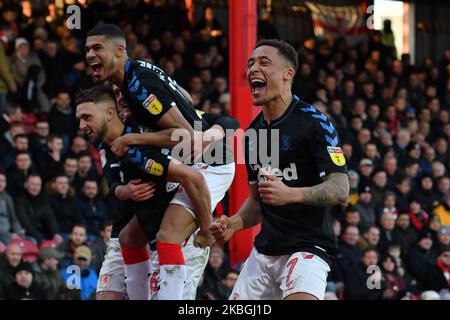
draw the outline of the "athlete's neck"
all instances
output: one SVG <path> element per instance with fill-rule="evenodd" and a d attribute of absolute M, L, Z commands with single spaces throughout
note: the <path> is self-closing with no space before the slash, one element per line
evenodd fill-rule
<path fill-rule="evenodd" d="M 262 107 L 264 118 L 268 123 L 272 122 L 274 120 L 279 118 L 287 109 L 291 103 L 293 98 L 292 93 L 290 92 L 280 96 L 273 100 L 263 105 Z"/>
<path fill-rule="evenodd" d="M 114 120 L 113 120 L 109 123 L 107 132 L 103 140 L 103 143 L 109 146 L 115 139 L 122 135 L 124 128 L 124 124 L 118 118 Z"/>
<path fill-rule="evenodd" d="M 112 76 L 110 80 L 111 82 L 122 90 L 125 76 L 125 65 L 128 59 L 129 59 L 127 55 L 126 55 L 120 59 L 116 67 L 116 69 Z"/>

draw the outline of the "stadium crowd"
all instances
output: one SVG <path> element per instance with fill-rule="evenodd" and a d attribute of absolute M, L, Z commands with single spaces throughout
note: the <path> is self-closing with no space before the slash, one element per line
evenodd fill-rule
<path fill-rule="evenodd" d="M 190 22 L 183 1 L 160 1 L 94 1 L 88 5 L 83 0 L 78 3 L 82 9 L 81 30 L 68 30 L 63 17 L 53 3 L 24 1 L 19 5 L 1 0 L 0 38 L 0 299 L 90 299 L 94 297 L 98 274 L 110 235 L 117 200 L 108 194 L 97 151 L 78 130 L 73 101 L 77 89 L 92 86 L 84 59 L 83 39 L 86 32 L 98 22 L 117 23 L 126 32 L 129 57 L 154 61 L 191 94 L 196 108 L 215 113 L 229 114 L 228 73 L 228 42 L 225 29 L 214 15 L 214 8 L 207 7 L 201 20 Z M 349 174 L 351 193 L 346 205 L 332 208 L 333 227 L 338 239 L 338 254 L 332 265 L 326 299 L 450 299 L 450 121 L 450 48 L 441 61 L 424 60 L 413 64 L 406 53 L 397 59 L 391 32 L 387 25 L 383 31 L 373 31 L 355 47 L 349 47 L 344 39 L 308 40 L 296 44 L 301 62 L 292 90 L 303 100 L 313 104 L 330 117 L 340 136 Z M 227 246 L 212 247 L 208 264 L 198 289 L 197 299 L 227 299 L 236 280 L 242 263 L 230 267 Z M 71 265 L 77 265 L 81 271 L 81 290 L 69 290 Z M 269 20 L 260 21 L 259 34 L 277 35 Z"/>

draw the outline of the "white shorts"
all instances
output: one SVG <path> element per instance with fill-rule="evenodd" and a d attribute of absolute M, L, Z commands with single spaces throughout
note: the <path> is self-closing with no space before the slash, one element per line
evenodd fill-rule
<path fill-rule="evenodd" d="M 197 233 L 195 231 L 189 238 L 187 242 L 182 246 L 182 250 L 187 270 L 187 276 L 183 291 L 183 300 L 195 300 L 198 285 L 202 274 L 208 262 L 209 256 L 210 248 L 199 248 L 194 246 L 193 241 Z M 159 263 L 157 251 L 152 251 L 150 259 L 151 259 L 150 299 L 151 300 L 157 300 L 157 290 L 159 278 Z"/>
<path fill-rule="evenodd" d="M 211 210 L 213 211 L 217 205 L 223 198 L 226 192 L 233 182 L 235 170 L 235 163 L 219 166 L 212 166 L 202 163 L 196 163 L 190 167 L 199 171 L 203 175 L 211 196 Z M 176 194 L 170 203 L 178 204 L 186 208 L 195 219 L 194 209 L 188 195 L 182 186 L 180 186 Z"/>
<path fill-rule="evenodd" d="M 125 276 L 123 256 L 122 256 L 120 243 L 118 238 L 111 238 L 109 243 L 107 249 L 101 269 L 99 273 L 98 281 L 97 286 L 97 293 L 104 292 L 115 292 L 122 293 L 126 299 L 127 297 L 127 293 L 124 280 Z"/>
<path fill-rule="evenodd" d="M 327 283 L 327 277 L 330 267 L 323 259 L 316 255 L 306 252 L 298 252 L 291 255 L 275 256 L 268 256 L 260 253 L 254 248 L 246 261 L 237 281 L 230 297 L 231 300 L 264 300 L 283 299 L 295 293 L 306 293 L 314 296 L 320 300 L 323 300 Z"/>
<path fill-rule="evenodd" d="M 117 292 L 123 294 L 126 299 L 128 298 L 125 283 L 125 278 L 124 263 L 118 238 L 111 238 L 99 275 L 97 286 L 97 293 L 104 292 Z M 182 251 L 184 256 L 187 269 L 187 277 L 184 288 L 183 295 L 183 299 L 188 300 L 195 300 L 197 287 L 201 276 L 208 262 L 209 256 L 209 248 L 198 248 L 193 245 L 193 240 L 196 234 L 195 232 L 182 247 Z M 150 280 L 150 299 L 157 299 L 157 289 L 159 278 L 159 264 L 157 251 L 155 250 L 150 252 L 151 273 Z"/>

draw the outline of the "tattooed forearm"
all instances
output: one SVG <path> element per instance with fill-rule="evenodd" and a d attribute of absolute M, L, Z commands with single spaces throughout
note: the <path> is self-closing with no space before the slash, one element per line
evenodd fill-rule
<path fill-rule="evenodd" d="M 301 193 L 300 202 L 308 205 L 325 207 L 328 206 L 332 206 L 346 202 L 349 194 L 349 183 L 347 175 L 342 173 L 333 173 L 326 177 L 324 182 L 318 185 L 311 187 L 301 188 Z"/>

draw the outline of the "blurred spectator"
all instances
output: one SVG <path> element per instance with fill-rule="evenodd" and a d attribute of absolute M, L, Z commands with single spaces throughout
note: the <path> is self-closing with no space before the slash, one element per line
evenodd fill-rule
<path fill-rule="evenodd" d="M 86 179 L 83 184 L 81 195 L 79 195 L 76 201 L 83 220 L 86 226 L 88 234 L 93 235 L 99 235 L 102 227 L 108 218 L 108 214 L 106 205 L 103 199 L 99 195 L 99 187 L 97 181 L 90 179 Z"/>
<path fill-rule="evenodd" d="M 431 174 L 425 173 L 421 176 L 419 184 L 415 189 L 412 194 L 413 199 L 417 200 L 421 204 L 423 208 L 426 212 L 432 212 L 433 208 L 438 205 L 439 199 L 435 193 L 433 189 L 434 183 Z"/>
<path fill-rule="evenodd" d="M 230 297 L 233 289 L 238 278 L 239 274 L 239 273 L 234 270 L 229 270 L 226 274 L 225 278 L 223 281 L 223 283 L 225 287 L 225 296 Z"/>
<path fill-rule="evenodd" d="M 343 234 L 342 240 L 339 244 L 336 258 L 337 266 L 345 280 L 350 273 L 354 265 L 355 265 L 360 261 L 362 252 L 357 245 L 359 238 L 359 231 L 357 227 L 351 226 L 347 226 Z"/>
<path fill-rule="evenodd" d="M 56 99 L 56 103 L 52 107 L 49 114 L 48 119 L 50 126 L 50 132 L 53 134 L 57 134 L 63 138 L 64 146 L 64 151 L 68 150 L 71 139 L 75 136 L 78 128 L 78 124 L 71 104 L 71 100 L 69 92 L 63 90 L 58 92 Z"/>
<path fill-rule="evenodd" d="M 13 199 L 11 197 L 5 189 L 7 184 L 6 177 L 3 173 L 0 173 L 0 242 L 7 244 L 12 239 L 14 239 L 24 235 L 25 231 L 22 227 L 16 215 Z"/>
<path fill-rule="evenodd" d="M 257 30 L 258 30 L 257 34 L 259 39 L 279 39 L 279 36 L 277 31 L 275 27 L 272 22 L 271 16 L 269 11 L 262 9 L 260 13 L 260 18 L 258 21 Z"/>
<path fill-rule="evenodd" d="M 362 237 L 360 237 L 357 244 L 360 250 L 363 251 L 369 248 L 377 248 L 379 243 L 380 237 L 380 231 L 377 227 L 373 226 L 371 226 L 364 232 Z"/>
<path fill-rule="evenodd" d="M 49 108 L 49 102 L 47 97 L 43 91 L 43 87 L 45 82 L 45 75 L 43 71 L 42 65 L 38 57 L 33 53 L 30 50 L 28 41 L 22 37 L 18 37 L 15 42 L 15 52 L 11 60 L 11 65 L 13 74 L 20 89 L 21 93 L 23 107 L 29 112 L 33 112 L 37 113 L 42 112 L 48 112 Z"/>
<path fill-rule="evenodd" d="M 75 189 L 77 196 L 82 194 L 82 190 L 84 183 L 87 179 L 91 179 L 97 180 L 98 177 L 92 162 L 92 158 L 88 151 L 83 151 L 78 154 L 77 159 L 77 170 L 74 177 L 72 181 L 72 185 Z"/>
<path fill-rule="evenodd" d="M 49 198 L 50 205 L 54 213 L 59 231 L 63 234 L 69 234 L 71 231 L 73 226 L 82 222 L 82 218 L 75 200 L 75 190 L 69 186 L 69 179 L 67 176 L 60 174 L 54 178 Z"/>
<path fill-rule="evenodd" d="M 390 212 L 384 212 L 380 218 L 380 227 L 381 225 L 380 234 L 380 239 L 379 243 L 378 248 L 381 252 L 386 252 L 388 245 L 393 242 L 398 244 L 400 241 L 400 236 L 394 232 L 395 223 L 397 218 Z"/>
<path fill-rule="evenodd" d="M 95 294 L 98 278 L 94 270 L 90 268 L 92 256 L 91 250 L 86 246 L 83 245 L 76 248 L 74 254 L 74 259 L 75 265 L 79 267 L 81 272 L 80 287 L 80 300 L 87 300 L 92 299 Z M 60 271 L 63 278 L 67 282 L 72 274 L 71 270 L 63 268 Z"/>
<path fill-rule="evenodd" d="M 375 269 L 370 272 L 367 271 L 369 267 L 373 268 L 377 266 L 378 262 L 378 254 L 376 250 L 372 249 L 366 249 L 349 271 L 349 275 L 346 279 L 345 284 L 345 299 L 352 300 L 357 300 L 361 299 L 366 300 L 378 300 L 382 298 L 383 292 L 381 289 L 381 272 Z M 373 287 L 368 286 L 369 282 Z"/>
<path fill-rule="evenodd" d="M 62 137 L 57 135 L 51 134 L 47 139 L 47 147 L 45 151 L 39 153 L 35 156 L 37 168 L 44 183 L 48 181 L 53 177 L 58 174 L 62 173 L 63 169 L 63 157 L 62 153 L 63 149 L 63 141 Z"/>
<path fill-rule="evenodd" d="M 434 210 L 434 214 L 439 217 L 441 224 L 445 226 L 450 226 L 450 191 L 443 196 L 443 198 L 441 204 Z"/>
<path fill-rule="evenodd" d="M 49 134 L 50 130 L 49 129 L 49 124 L 47 120 L 42 118 L 38 118 L 33 129 L 33 133 L 29 135 L 31 149 L 33 154 L 37 154 L 41 152 L 45 152 L 45 151 L 47 147 L 47 141 Z"/>
<path fill-rule="evenodd" d="M 38 285 L 34 279 L 34 273 L 30 264 L 26 262 L 21 262 L 15 269 L 15 278 L 14 282 L 9 285 L 5 290 L 5 300 L 44 300 L 47 298 L 45 290 L 39 285 Z"/>
<path fill-rule="evenodd" d="M 40 249 L 38 257 L 39 257 L 39 263 L 38 272 L 35 273 L 35 281 L 45 290 L 48 300 L 59 300 L 63 298 L 63 295 L 66 289 L 66 284 L 58 270 L 58 260 L 63 258 L 63 253 L 59 252 L 53 248 L 48 247 Z"/>
<path fill-rule="evenodd" d="M 26 152 L 19 152 L 16 156 L 15 164 L 8 169 L 6 173 L 7 181 L 8 181 L 7 188 L 8 193 L 12 196 L 15 201 L 18 197 L 26 194 L 25 183 L 30 174 L 31 174 L 35 171 L 32 167 L 32 163 L 30 154 Z"/>
<path fill-rule="evenodd" d="M 409 248 L 410 248 L 416 243 L 417 239 L 417 233 L 410 224 L 410 218 L 408 213 L 400 213 L 395 223 L 395 227 L 393 233 L 395 235 L 394 238 L 399 241 L 400 246 L 402 251 L 405 256 L 407 256 L 409 252 Z"/>
<path fill-rule="evenodd" d="M 77 171 L 77 159 L 73 156 L 69 155 L 65 158 L 63 167 L 64 173 L 64 174 L 68 177 L 70 185 L 73 186 L 73 184 L 72 184 L 75 178 Z"/>
<path fill-rule="evenodd" d="M 434 245 L 434 250 L 437 252 L 443 249 L 450 247 L 450 226 L 443 226 L 441 227 L 440 227 L 437 233 L 437 237 L 435 242 Z"/>
<path fill-rule="evenodd" d="M 29 145 L 29 141 L 27 136 L 24 134 L 18 134 L 14 136 L 13 141 L 13 148 L 4 153 L 2 157 L 2 162 L 5 169 L 7 169 L 13 164 L 17 154 L 21 152 L 28 152 Z"/>
<path fill-rule="evenodd" d="M 16 94 L 18 89 L 13 76 L 9 59 L 5 51 L 5 47 L 7 44 L 8 39 L 11 35 L 11 31 L 7 33 L 0 29 L 4 36 L 0 38 L 0 70 L 2 75 L 0 78 L 0 114 L 4 113 L 7 101 L 7 94 L 9 93 Z"/>
<path fill-rule="evenodd" d="M 445 289 L 450 290 L 450 249 L 448 246 L 447 248 L 441 249 L 438 253 L 436 263 L 431 267 L 427 271 L 424 278 L 423 283 L 423 289 L 428 290 L 434 290 L 439 292 L 440 290 Z"/>
<path fill-rule="evenodd" d="M 94 242 L 90 246 L 92 253 L 92 258 L 91 267 L 98 275 L 100 271 L 106 252 L 107 247 L 109 243 L 111 237 L 112 227 L 112 222 L 106 221 L 103 225 L 100 231 L 100 237 Z"/>
<path fill-rule="evenodd" d="M 346 212 L 345 219 L 345 227 L 348 226 L 353 226 L 361 230 L 360 226 L 360 222 L 361 220 L 359 211 L 354 207 L 349 207 Z"/>
<path fill-rule="evenodd" d="M 204 286 L 210 290 L 214 296 L 214 299 L 228 299 L 227 293 L 227 289 L 222 281 L 225 277 L 225 273 L 222 268 L 223 268 L 224 251 L 220 247 L 214 246 L 211 250 L 208 264 L 204 272 Z"/>
<path fill-rule="evenodd" d="M 81 224 L 77 224 L 72 227 L 71 232 L 68 238 L 56 248 L 60 251 L 64 253 L 64 257 L 60 261 L 60 266 L 63 268 L 68 266 L 74 263 L 73 255 L 77 247 L 84 245 L 86 245 L 87 235 L 86 226 Z"/>
<path fill-rule="evenodd" d="M 429 221 L 429 216 L 423 209 L 422 211 L 421 205 L 417 200 L 413 198 L 410 203 L 409 206 L 409 214 L 412 225 L 415 229 L 415 230 L 419 232 L 422 231 Z"/>
<path fill-rule="evenodd" d="M 45 194 L 41 193 L 42 185 L 42 181 L 39 175 L 31 174 L 27 179 L 25 183 L 26 194 L 17 198 L 15 203 L 17 216 L 21 224 L 25 229 L 26 235 L 33 238 L 39 243 L 45 240 L 53 239 L 59 243 L 62 241 L 62 237 L 60 236 L 55 216 L 51 207 Z"/>
<path fill-rule="evenodd" d="M 15 278 L 15 271 L 17 267 L 22 260 L 22 252 L 20 246 L 17 244 L 9 244 L 6 248 L 5 254 L 0 257 L 0 299 L 4 298 L 5 292 L 6 287 L 13 283 Z"/>
<path fill-rule="evenodd" d="M 383 295 L 383 299 L 393 300 L 397 300 L 401 298 L 406 294 L 407 286 L 403 277 L 399 274 L 396 260 L 391 255 L 387 254 L 380 262 L 382 271 L 382 282 L 384 282 L 382 286 L 386 289 Z"/>
<path fill-rule="evenodd" d="M 423 230 L 425 231 L 420 232 L 418 236 L 418 241 L 416 245 L 412 247 L 407 257 L 406 261 L 408 270 L 412 277 L 421 283 L 422 283 L 430 267 L 434 261 L 435 257 L 432 250 L 433 242 L 431 232 Z"/>

